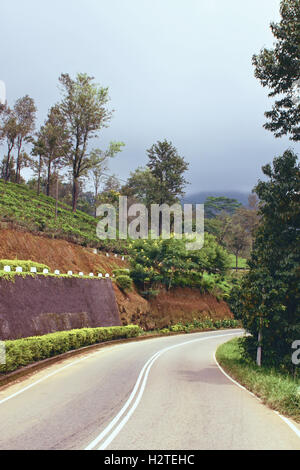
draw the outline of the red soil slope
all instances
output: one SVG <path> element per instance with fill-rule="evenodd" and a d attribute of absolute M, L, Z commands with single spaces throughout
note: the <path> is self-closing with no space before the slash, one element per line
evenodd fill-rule
<path fill-rule="evenodd" d="M 95 255 L 93 249 L 87 248 L 62 240 L 45 238 L 31 233 L 13 230 L 3 229 L 0 232 L 0 259 L 11 259 L 30 260 L 46 264 L 53 270 L 57 269 L 64 273 L 72 270 L 74 273 L 83 272 L 87 274 L 94 272 L 112 273 L 112 270 L 121 267 L 126 267 L 126 262 L 122 261 L 119 255 L 117 259 L 112 255 L 108 258 L 102 253 Z"/>

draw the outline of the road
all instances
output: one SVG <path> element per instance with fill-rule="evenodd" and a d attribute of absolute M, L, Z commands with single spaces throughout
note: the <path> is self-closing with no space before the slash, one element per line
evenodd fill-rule
<path fill-rule="evenodd" d="M 210 332 L 150 339 L 144 341 L 116 344 L 54 365 L 0 391 L 0 449 L 88 449 L 127 450 L 278 449 L 300 449 L 300 440 L 296 433 L 276 414 L 227 378 L 216 365 L 213 355 L 217 347 L 241 332 L 225 331 Z"/>

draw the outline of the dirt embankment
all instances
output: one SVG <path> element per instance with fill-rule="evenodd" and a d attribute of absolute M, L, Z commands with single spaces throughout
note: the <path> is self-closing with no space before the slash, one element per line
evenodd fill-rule
<path fill-rule="evenodd" d="M 230 318 L 232 315 L 227 304 L 223 301 L 219 301 L 211 295 L 202 295 L 197 289 L 180 288 L 167 292 L 162 292 L 156 297 L 149 301 L 143 298 L 135 291 L 124 294 L 114 283 L 114 288 L 121 318 L 123 324 L 137 324 L 146 329 L 162 328 L 180 321 L 187 322 L 206 317 L 210 317 L 214 319 Z M 93 272 L 107 272 L 111 274 L 113 269 L 127 267 L 127 263 L 121 260 L 120 255 L 116 259 L 112 254 L 108 259 L 105 253 L 94 254 L 92 249 L 86 248 L 63 240 L 51 239 L 38 236 L 31 233 L 13 230 L 3 229 L 0 232 L 0 259 L 25 259 L 47 264 L 52 270 L 59 269 L 63 274 L 72 269 L 74 273 L 82 271 L 86 274 Z"/>
<path fill-rule="evenodd" d="M 199 319 L 210 318 L 214 320 L 228 318 L 234 318 L 226 302 L 217 300 L 214 296 L 208 294 L 204 295 L 200 293 L 197 289 L 181 288 L 174 289 L 168 292 L 164 291 L 160 292 L 158 296 L 149 301 L 145 300 L 135 292 L 131 292 L 126 295 L 115 288 L 117 301 L 119 308 L 122 323 L 126 325 L 131 323 L 138 324 L 147 330 L 152 329 L 163 328 L 179 322 L 191 322 L 195 319 Z"/>
<path fill-rule="evenodd" d="M 0 259 L 9 259 L 30 260 L 48 265 L 53 272 L 56 269 L 64 273 L 71 271 L 75 273 L 84 272 L 84 274 L 88 274 L 92 272 L 101 272 L 111 274 L 113 269 L 122 268 L 126 267 L 126 262 L 122 261 L 120 255 L 116 259 L 111 253 L 108 259 L 105 253 L 94 254 L 93 249 L 80 246 L 73 243 L 62 240 L 45 238 L 28 232 L 24 232 L 15 230 L 0 229 Z"/>

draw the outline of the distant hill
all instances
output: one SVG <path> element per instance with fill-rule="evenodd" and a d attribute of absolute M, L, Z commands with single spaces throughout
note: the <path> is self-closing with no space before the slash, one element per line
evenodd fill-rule
<path fill-rule="evenodd" d="M 196 193 L 187 195 L 183 198 L 183 202 L 187 204 L 203 204 L 207 198 L 211 196 L 216 197 L 220 197 L 222 196 L 235 199 L 245 206 L 248 206 L 248 199 L 250 192 L 245 192 L 225 190 L 224 191 L 216 190 L 209 191 L 203 191 Z"/>

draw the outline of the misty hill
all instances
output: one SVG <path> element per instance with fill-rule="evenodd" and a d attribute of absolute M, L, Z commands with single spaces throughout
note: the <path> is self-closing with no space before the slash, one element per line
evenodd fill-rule
<path fill-rule="evenodd" d="M 189 204 L 203 204 L 207 198 L 211 196 L 216 197 L 220 197 L 222 196 L 238 200 L 241 203 L 246 206 L 248 206 L 248 199 L 250 192 L 245 192 L 225 190 L 224 191 L 216 190 L 212 190 L 210 191 L 203 191 L 196 193 L 186 195 L 183 199 L 183 202 Z"/>

